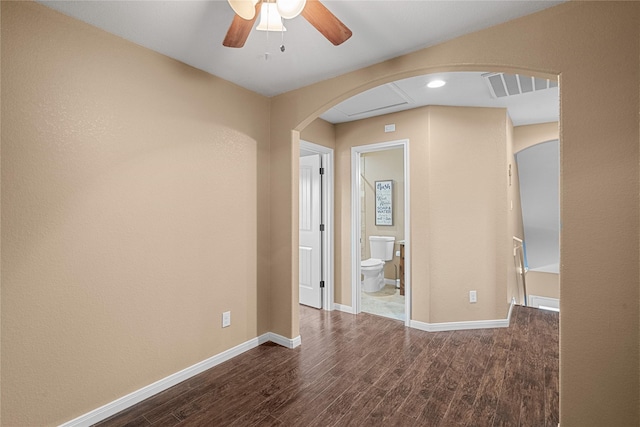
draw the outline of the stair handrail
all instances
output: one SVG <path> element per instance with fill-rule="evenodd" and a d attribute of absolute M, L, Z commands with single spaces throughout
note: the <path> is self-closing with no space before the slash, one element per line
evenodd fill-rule
<path fill-rule="evenodd" d="M 516 242 L 513 249 L 514 261 L 516 268 L 522 279 L 522 283 L 524 300 L 524 307 L 528 306 L 527 296 L 526 281 L 526 270 L 524 258 L 524 243 L 523 239 L 513 236 L 513 241 Z M 520 267 L 518 267 L 518 262 L 516 261 L 520 261 Z M 517 250 L 520 249 L 520 251 Z"/>

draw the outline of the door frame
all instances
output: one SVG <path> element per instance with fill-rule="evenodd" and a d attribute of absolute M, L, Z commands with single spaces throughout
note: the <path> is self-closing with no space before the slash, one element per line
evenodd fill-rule
<path fill-rule="evenodd" d="M 361 170 L 360 165 L 361 154 L 398 148 L 403 148 L 404 172 L 404 222 L 405 258 L 405 326 L 410 326 L 411 318 L 411 281 L 410 206 L 409 139 L 398 140 L 353 147 L 351 149 L 352 172 L 351 181 L 351 268 L 352 273 L 351 296 L 353 313 L 358 315 L 361 311 L 361 298 L 360 291 L 361 273 L 360 269 L 361 257 L 361 231 L 360 227 L 361 221 L 361 199 L 360 195 L 361 181 Z"/>
<path fill-rule="evenodd" d="M 322 254 L 324 262 L 322 268 L 323 276 L 325 283 L 324 291 L 322 294 L 322 309 L 328 311 L 334 310 L 334 150 L 330 148 L 300 139 L 300 150 L 310 151 L 320 155 L 322 168 L 324 168 L 324 176 L 321 194 L 322 204 L 322 217 L 324 221 L 325 229 L 321 239 L 322 243 Z"/>

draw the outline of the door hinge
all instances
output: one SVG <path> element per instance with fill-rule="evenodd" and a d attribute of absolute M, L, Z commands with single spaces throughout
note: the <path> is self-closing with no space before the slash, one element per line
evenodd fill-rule
<path fill-rule="evenodd" d="M 325 231 L 325 226 L 324 224 L 320 224 L 320 229 L 321 233 L 323 231 Z"/>
<path fill-rule="evenodd" d="M 325 171 L 325 170 L 322 166 L 319 170 L 320 175 L 324 175 Z"/>
<path fill-rule="evenodd" d="M 325 286 L 325 281 L 320 281 L 320 288 L 324 288 Z"/>

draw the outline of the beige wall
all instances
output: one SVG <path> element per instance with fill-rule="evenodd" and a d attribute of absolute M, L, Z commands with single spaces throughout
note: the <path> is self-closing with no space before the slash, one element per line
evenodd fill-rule
<path fill-rule="evenodd" d="M 547 123 L 519 126 L 514 127 L 513 131 L 514 143 L 514 153 L 517 153 L 525 149 L 537 144 L 559 139 L 559 125 L 556 121 Z"/>
<path fill-rule="evenodd" d="M 69 18 L 34 2 L 2 2 L 2 207 L 2 424 L 8 426 L 58 425 L 270 330 L 267 293 L 268 265 L 268 99 Z M 231 310 L 232 326 L 221 329 L 221 312 Z"/>
<path fill-rule="evenodd" d="M 427 153 L 427 140 L 428 122 L 426 118 L 426 107 L 413 110 L 346 123 L 336 125 L 336 178 L 335 199 L 336 211 L 335 218 L 340 225 L 336 229 L 335 302 L 348 306 L 352 306 L 351 295 L 351 148 L 376 143 L 410 139 L 410 162 L 421 153 Z M 426 215 L 416 215 L 412 220 L 411 228 L 426 230 Z M 397 132 L 390 134 L 384 132 L 384 124 L 395 123 Z M 416 211 L 416 206 L 427 207 L 418 200 L 412 203 L 412 216 Z M 413 173 L 420 170 L 417 163 L 415 169 L 412 164 L 409 170 L 412 175 L 409 181 L 414 181 Z M 417 273 L 419 278 L 414 280 L 426 279 L 426 273 L 421 277 L 414 266 L 412 270 L 414 277 Z M 420 246 L 418 253 L 424 255 L 424 249 Z M 426 272 L 426 269 L 418 267 L 419 272 Z M 411 187 L 413 201 L 413 189 L 418 187 Z"/>
<path fill-rule="evenodd" d="M 504 109 L 483 108 L 429 107 L 428 157 L 424 159 L 412 159 L 412 163 L 427 164 L 428 186 L 429 229 L 425 241 L 430 246 L 429 270 L 431 288 L 430 301 L 431 313 L 429 319 L 414 318 L 432 323 L 453 321 L 482 320 L 505 318 L 507 313 L 507 265 L 510 246 L 507 225 L 507 178 L 506 174 L 507 132 L 507 115 Z M 478 303 L 469 304 L 469 290 L 477 290 Z M 424 239 L 412 235 L 412 248 Z M 424 185 L 422 180 L 410 182 L 418 186 Z M 412 263 L 421 263 L 422 259 L 412 258 Z M 414 310 L 416 317 L 420 312 L 418 306 Z"/>
<path fill-rule="evenodd" d="M 315 120 L 301 132 L 300 139 L 305 141 L 310 142 L 330 148 L 335 149 L 335 126 L 332 124 L 319 118 Z"/>
<path fill-rule="evenodd" d="M 52 12 L 38 4 L 2 2 L 2 301 L 2 424 L 50 425 L 62 422 L 267 330 L 291 337 L 298 336 L 297 254 L 298 132 L 331 106 L 366 89 L 403 77 L 438 71 L 455 70 L 533 71 L 544 77 L 561 75 L 562 275 L 560 403 L 562 426 L 639 425 L 639 224 L 639 99 L 640 39 L 640 4 L 636 2 L 572 2 L 272 98 L 266 99 Z M 233 326 L 223 331 L 217 327 L 222 309 L 232 309 Z M 231 183 L 239 192 L 208 190 L 210 182 Z M 221 213 L 219 201 L 230 198 L 239 205 Z M 412 231 L 425 233 L 427 223 L 413 218 Z M 221 237 L 228 244 L 223 250 L 211 242 Z M 427 303 L 427 294 L 414 295 L 414 302 Z M 243 254 L 232 261 L 233 269 L 228 268 L 229 254 Z M 229 171 L 233 159 L 244 166 Z M 426 212 L 418 203 L 411 212 Z M 236 288 L 226 293 L 231 278 Z M 270 118 L 270 124 L 254 118 Z"/>
<path fill-rule="evenodd" d="M 560 275 L 556 273 L 551 273 L 535 271 L 529 271 L 526 275 L 526 283 L 528 295 L 534 295 L 551 298 L 560 299 Z"/>
<path fill-rule="evenodd" d="M 507 284 L 513 259 L 510 254 L 511 240 L 507 226 L 507 171 L 506 161 L 511 125 L 505 110 L 501 109 L 432 106 L 336 125 L 337 171 L 338 198 L 342 203 L 338 213 L 343 225 L 336 238 L 340 245 L 336 257 L 342 260 L 341 269 L 337 270 L 338 303 L 350 305 L 351 264 L 344 261 L 350 253 L 351 147 L 403 139 L 409 139 L 411 206 L 411 250 L 412 320 L 430 323 L 506 318 L 507 310 Z M 477 290 L 478 303 L 469 304 L 469 290 Z M 396 133 L 384 133 L 384 124 L 395 123 Z M 379 234 L 391 234 L 383 230 Z"/>
<path fill-rule="evenodd" d="M 547 10 L 275 97 L 271 101 L 271 160 L 280 170 L 271 175 L 272 196 L 279 204 L 272 209 L 271 231 L 279 236 L 272 239 L 272 251 L 281 253 L 271 272 L 272 288 L 281 297 L 273 301 L 274 324 L 284 333 L 298 334 L 297 287 L 292 271 L 296 271 L 297 218 L 293 208 L 298 203 L 292 188 L 297 188 L 297 158 L 289 154 L 297 132 L 328 108 L 359 92 L 384 83 L 409 76 L 449 70 L 526 71 L 545 77 L 560 75 L 561 103 L 562 248 L 561 335 L 560 405 L 562 426 L 638 425 L 639 419 L 639 273 L 639 128 L 638 123 L 639 93 L 632 89 L 639 86 L 640 2 L 569 2 Z M 413 233 L 425 225 L 412 221 Z M 415 295 L 418 305 L 427 295 Z M 607 81 L 607 85 L 594 85 L 593 81 Z M 336 188 L 337 208 L 340 188 Z"/>

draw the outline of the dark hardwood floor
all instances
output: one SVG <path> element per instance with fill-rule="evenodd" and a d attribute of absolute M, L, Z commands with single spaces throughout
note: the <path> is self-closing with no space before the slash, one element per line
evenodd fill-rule
<path fill-rule="evenodd" d="M 557 426 L 559 408 L 558 381 L 558 313 L 515 306 L 509 328 L 429 333 L 404 327 L 401 322 L 366 314 L 355 316 L 339 312 L 327 312 L 301 307 L 301 326 L 302 346 L 292 350 L 273 344 L 264 344 L 167 390 L 97 425 L 102 426 L 347 426 L 355 425 L 414 426 Z"/>

